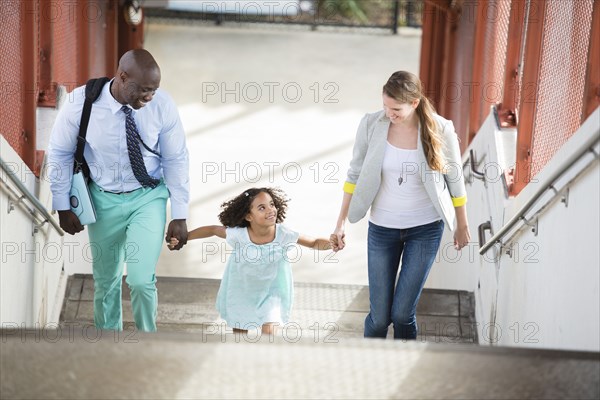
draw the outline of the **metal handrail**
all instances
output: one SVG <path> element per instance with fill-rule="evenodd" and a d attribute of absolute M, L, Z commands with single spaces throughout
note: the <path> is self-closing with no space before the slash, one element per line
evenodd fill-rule
<path fill-rule="evenodd" d="M 494 235 L 490 239 L 487 243 L 480 248 L 479 253 L 481 255 L 485 254 L 493 245 L 497 243 L 520 221 L 526 220 L 524 216 L 544 193 L 550 190 L 555 191 L 553 184 L 582 157 L 587 153 L 592 152 L 597 160 L 599 155 L 594 151 L 594 147 L 600 138 L 600 131 L 596 131 L 595 134 L 590 136 L 581 147 L 581 148 L 563 161 L 557 171 L 541 182 L 540 187 L 529 200 L 526 204 L 522 206 L 510 220 Z"/>
<path fill-rule="evenodd" d="M 1 156 L 0 159 L 0 165 L 3 171 L 5 172 L 12 182 L 12 183 L 16 185 L 18 189 L 31 203 L 36 210 L 42 215 L 44 219 L 41 223 L 40 226 L 48 222 L 56 229 L 60 236 L 64 236 L 64 232 L 60 226 L 56 221 L 49 213 L 45 207 L 41 204 L 37 198 L 33 196 L 30 192 L 17 177 L 14 172 L 9 169 Z"/>
<path fill-rule="evenodd" d="M 469 153 L 469 158 L 470 166 L 471 170 L 470 171 L 473 177 L 477 179 L 485 181 L 485 174 L 481 172 L 476 169 L 477 168 L 476 163 L 477 163 L 474 151 L 472 148 Z"/>

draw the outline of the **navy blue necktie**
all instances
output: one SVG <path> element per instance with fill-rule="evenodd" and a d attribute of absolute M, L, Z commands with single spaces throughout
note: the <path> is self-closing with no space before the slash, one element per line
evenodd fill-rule
<path fill-rule="evenodd" d="M 145 166 L 138 140 L 139 140 L 139 134 L 134 120 L 132 115 L 132 111 L 128 106 L 124 106 L 120 109 L 126 114 L 126 136 L 128 152 L 132 171 L 133 171 L 135 177 L 142 186 L 154 188 L 158 185 L 159 181 L 158 179 L 154 178 L 149 175 Z"/>

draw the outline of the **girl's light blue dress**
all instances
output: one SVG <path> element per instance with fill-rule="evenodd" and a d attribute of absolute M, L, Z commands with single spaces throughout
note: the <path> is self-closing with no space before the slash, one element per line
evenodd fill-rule
<path fill-rule="evenodd" d="M 226 241 L 233 249 L 233 253 L 229 257 L 217 296 L 216 307 L 222 317 L 230 327 L 241 329 L 255 329 L 268 322 L 288 323 L 293 297 L 293 283 L 290 262 L 296 258 L 299 250 L 296 246 L 299 234 L 277 223 L 275 239 L 270 243 L 258 245 L 251 242 L 247 228 L 241 228 L 235 227 L 226 229 Z"/>

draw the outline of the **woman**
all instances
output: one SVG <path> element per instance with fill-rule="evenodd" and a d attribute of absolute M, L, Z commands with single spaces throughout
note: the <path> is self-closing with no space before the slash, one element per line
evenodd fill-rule
<path fill-rule="evenodd" d="M 453 232 L 455 248 L 459 250 L 470 241 L 466 210 L 466 191 L 463 180 L 460 150 L 452 122 L 436 114 L 428 99 L 423 94 L 420 80 L 413 74 L 400 70 L 391 76 L 383 88 L 383 110 L 364 116 L 359 125 L 350 166 L 344 188 L 344 196 L 336 228 L 332 238 L 335 252 L 344 248 L 344 231 L 346 218 L 353 223 L 363 218 L 370 207 L 368 239 L 368 272 L 370 295 L 370 312 L 366 318 L 364 336 L 385 338 L 390 324 L 394 324 L 394 339 L 417 339 L 416 308 L 423 287 L 440 245 L 444 224 Z M 403 265 L 398 276 L 400 259 Z"/>

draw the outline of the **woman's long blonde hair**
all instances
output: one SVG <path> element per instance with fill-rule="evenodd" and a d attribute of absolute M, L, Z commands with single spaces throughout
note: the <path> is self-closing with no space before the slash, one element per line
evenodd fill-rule
<path fill-rule="evenodd" d="M 443 151 L 443 144 L 441 134 L 437 123 L 434 117 L 435 110 L 428 98 L 423 93 L 421 81 L 417 76 L 409 72 L 403 71 L 397 71 L 391 75 L 387 82 L 383 87 L 383 93 L 389 97 L 401 103 L 410 103 L 418 99 L 419 103 L 416 109 L 417 114 L 421 128 L 421 136 L 422 144 L 427 162 L 431 169 L 443 172 L 445 161 Z"/>

